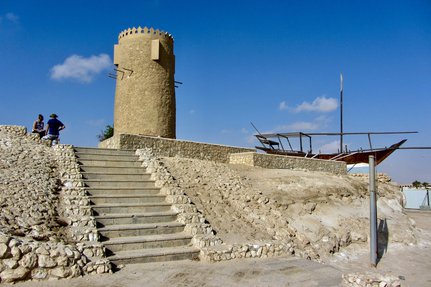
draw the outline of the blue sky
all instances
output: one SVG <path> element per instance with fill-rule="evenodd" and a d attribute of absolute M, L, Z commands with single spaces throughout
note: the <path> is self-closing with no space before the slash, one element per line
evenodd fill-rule
<path fill-rule="evenodd" d="M 419 131 L 418 135 L 374 136 L 374 146 L 388 146 L 404 138 L 408 139 L 406 146 L 431 146 L 430 108 L 431 104 L 431 1 L 167 1 L 22 1 L 0 0 L 0 98 L 0 124 L 24 125 L 29 128 L 40 112 L 47 117 L 55 111 L 67 127 L 62 133 L 62 142 L 80 146 L 97 146 L 97 134 L 113 121 L 115 81 L 107 76 L 113 69 L 112 61 L 113 49 L 122 30 L 139 26 L 154 27 L 171 33 L 175 38 L 176 80 L 184 83 L 176 90 L 177 110 L 177 139 L 250 147 L 254 146 L 252 122 L 263 132 L 311 131 L 316 132 L 337 132 L 339 128 L 339 101 L 340 72 L 344 78 L 344 130 L 353 132 L 368 131 Z M 415 180 L 431 182 L 431 151 L 402 151 L 396 153 L 378 167 L 380 171 L 389 173 L 398 183 L 409 183 Z M 367 138 L 351 137 L 344 140 L 352 148 L 367 147 Z M 324 146 L 337 146 L 336 138 L 315 139 L 315 149 Z"/>

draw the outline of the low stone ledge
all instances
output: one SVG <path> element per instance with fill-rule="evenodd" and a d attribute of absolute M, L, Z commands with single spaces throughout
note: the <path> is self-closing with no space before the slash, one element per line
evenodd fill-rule
<path fill-rule="evenodd" d="M 387 287 L 401 287 L 401 281 L 398 277 L 388 274 L 381 274 L 373 272 L 368 272 L 364 273 L 357 273 L 343 274 L 342 277 L 343 279 L 342 286 L 351 287 L 366 287 L 370 286 L 372 287 L 376 286 L 378 287 L 382 286 Z"/>
<path fill-rule="evenodd" d="M 275 241 L 273 242 L 262 242 L 243 244 L 221 245 L 217 245 L 206 247 L 201 249 L 201 253 L 200 255 L 201 259 L 210 262 L 215 262 L 234 259 L 243 258 L 263 258 L 279 256 L 284 255 L 294 255 L 295 251 L 291 243 L 286 243 Z"/>
<path fill-rule="evenodd" d="M 4 132 L 6 133 L 15 135 L 20 136 L 25 136 L 27 133 L 27 128 L 23 126 L 11 125 L 0 125 L 0 132 Z M 38 137 L 39 137 L 36 133 L 35 135 Z"/>
<path fill-rule="evenodd" d="M 59 242 L 39 242 L 13 237 L 0 233 L 0 283 L 12 283 L 18 281 L 33 279 L 34 280 L 40 280 L 66 278 L 76 277 L 85 274 L 102 273 L 110 271 L 110 265 L 102 257 L 92 262 L 87 255 L 100 256 L 104 254 L 102 245 L 70 244 L 66 244 Z M 93 266 L 97 266 L 95 271 Z M 103 269 L 99 266 L 103 266 Z"/>
<path fill-rule="evenodd" d="M 273 169 L 297 169 L 311 171 L 329 172 L 335 174 L 347 174 L 347 169 L 346 164 L 343 162 L 297 157 L 291 157 L 278 155 L 264 154 L 253 152 L 246 152 L 242 153 L 232 153 L 229 157 L 229 163 Z"/>
<path fill-rule="evenodd" d="M 191 158 L 225 163 L 229 163 L 229 156 L 231 153 L 248 152 L 256 151 L 255 149 L 229 146 L 214 144 L 195 142 L 182 140 L 145 136 L 141 135 L 119 134 L 121 135 L 116 135 L 100 143 L 98 147 L 105 148 L 128 149 L 151 149 L 153 154 L 160 157 L 173 157 L 177 156 L 187 158 Z"/>

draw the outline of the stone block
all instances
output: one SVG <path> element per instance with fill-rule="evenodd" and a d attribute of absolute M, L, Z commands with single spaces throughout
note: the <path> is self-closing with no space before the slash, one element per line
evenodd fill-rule
<path fill-rule="evenodd" d="M 13 269 L 7 269 L 0 273 L 1 282 L 10 283 L 26 279 L 30 272 L 28 269 L 21 266 L 17 268 L 12 270 Z"/>
<path fill-rule="evenodd" d="M 35 267 L 36 267 L 38 260 L 37 255 L 32 253 L 28 253 L 24 255 L 19 262 L 20 265 L 31 270 L 32 269 Z"/>
<path fill-rule="evenodd" d="M 56 266 L 57 265 L 57 261 L 56 263 L 53 258 L 52 258 L 47 255 L 39 255 L 38 258 L 38 266 L 41 267 L 51 268 Z"/>
<path fill-rule="evenodd" d="M 7 244 L 3 243 L 0 243 L 0 259 L 5 258 L 7 258 L 11 256 L 10 250 Z"/>

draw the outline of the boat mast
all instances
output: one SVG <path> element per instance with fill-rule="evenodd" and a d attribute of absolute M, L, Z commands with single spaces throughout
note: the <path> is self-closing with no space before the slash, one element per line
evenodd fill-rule
<path fill-rule="evenodd" d="M 343 153 L 343 77 L 341 73 L 340 76 L 340 153 Z"/>

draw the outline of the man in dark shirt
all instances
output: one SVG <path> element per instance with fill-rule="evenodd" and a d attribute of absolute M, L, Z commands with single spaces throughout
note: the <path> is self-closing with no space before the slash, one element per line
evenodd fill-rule
<path fill-rule="evenodd" d="M 46 136 L 43 137 L 44 140 L 52 140 L 54 144 L 55 143 L 58 143 L 59 139 L 59 131 L 65 129 L 65 127 L 63 123 L 56 118 L 59 117 L 55 114 L 51 114 L 50 117 L 51 119 L 47 122 L 46 129 Z"/>

